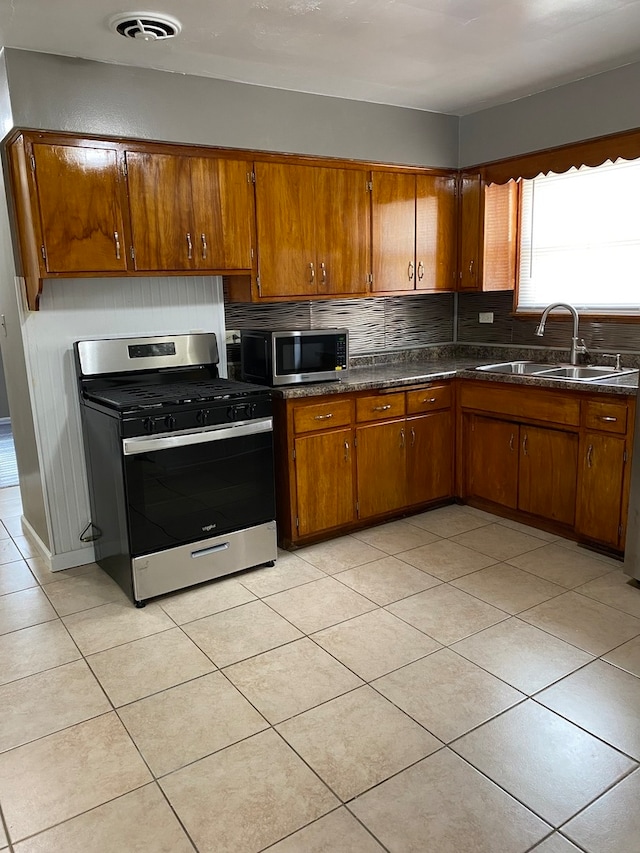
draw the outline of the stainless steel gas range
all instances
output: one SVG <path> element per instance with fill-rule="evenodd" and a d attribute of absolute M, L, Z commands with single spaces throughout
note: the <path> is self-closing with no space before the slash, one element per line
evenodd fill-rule
<path fill-rule="evenodd" d="M 275 560 L 277 554 L 276 537 L 271 392 L 267 387 L 224 379 L 218 376 L 218 352 L 214 333 L 82 341 L 74 344 L 97 563 L 121 585 L 138 607 L 150 598 Z"/>

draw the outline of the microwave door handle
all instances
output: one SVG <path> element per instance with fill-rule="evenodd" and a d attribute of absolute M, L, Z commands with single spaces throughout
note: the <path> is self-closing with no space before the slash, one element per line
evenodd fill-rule
<path fill-rule="evenodd" d="M 143 436 L 122 440 L 123 455 L 127 456 L 213 442 L 222 440 L 268 432 L 273 432 L 273 418 L 263 418 L 250 421 L 239 421 L 231 425 L 226 425 L 194 432 L 153 436 Z"/>

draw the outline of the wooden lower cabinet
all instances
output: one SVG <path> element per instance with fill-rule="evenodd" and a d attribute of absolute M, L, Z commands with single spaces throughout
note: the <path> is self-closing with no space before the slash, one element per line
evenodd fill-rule
<path fill-rule="evenodd" d="M 499 511 L 500 506 L 514 519 L 521 512 L 523 521 L 544 526 L 582 541 L 619 552 L 624 550 L 625 519 L 628 499 L 629 461 L 636 403 L 632 398 L 535 388 L 496 383 L 462 382 L 459 390 L 461 435 L 458 445 L 461 473 L 458 485 L 460 496 Z"/>
<path fill-rule="evenodd" d="M 483 499 L 513 509 L 517 508 L 518 498 L 518 466 L 519 426 L 509 422 L 472 414 L 466 417 L 465 442 L 465 457 L 466 491 L 468 496 Z"/>
<path fill-rule="evenodd" d="M 406 424 L 407 459 L 406 466 L 407 504 L 411 506 L 448 498 L 454 494 L 454 431 L 453 412 L 449 409 L 426 415 L 407 419 Z"/>
<path fill-rule="evenodd" d="M 319 397 L 275 401 L 276 445 L 279 501 L 277 518 L 280 541 L 283 545 L 302 544 L 364 526 L 371 521 L 382 520 L 453 497 L 454 481 L 454 423 L 450 382 L 404 391 L 335 394 Z"/>
<path fill-rule="evenodd" d="M 363 519 L 384 514 L 401 508 L 407 505 L 406 427 L 404 419 L 389 422 L 375 423 L 356 428 L 358 518 Z"/>
<path fill-rule="evenodd" d="M 303 537 L 313 533 L 346 525 L 354 521 L 355 511 L 353 439 L 352 430 L 349 428 L 298 437 L 295 441 L 295 470 L 297 505 L 298 535 Z"/>
<path fill-rule="evenodd" d="M 603 543 L 617 549 L 623 546 L 622 536 L 623 530 L 622 520 L 623 488 L 627 453 L 626 449 L 627 441 L 622 437 L 592 432 L 585 432 L 581 448 L 576 525 L 577 532 L 586 539 Z"/>
<path fill-rule="evenodd" d="M 573 526 L 575 518 L 579 435 L 561 430 L 522 425 L 520 429 L 520 462 L 518 482 L 518 507 L 521 511 L 553 520 L 566 525 Z"/>

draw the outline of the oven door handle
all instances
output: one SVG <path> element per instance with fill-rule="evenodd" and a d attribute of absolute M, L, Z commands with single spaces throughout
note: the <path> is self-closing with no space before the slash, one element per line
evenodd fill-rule
<path fill-rule="evenodd" d="M 239 421 L 229 425 L 220 426 L 194 432 L 189 432 L 171 435 L 155 436 L 143 436 L 123 440 L 122 444 L 124 456 L 126 456 L 207 443 L 234 438 L 269 432 L 273 430 L 273 418 L 263 418 L 249 421 Z"/>

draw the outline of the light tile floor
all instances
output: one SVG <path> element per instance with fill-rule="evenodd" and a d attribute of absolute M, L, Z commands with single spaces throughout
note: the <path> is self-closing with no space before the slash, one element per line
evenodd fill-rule
<path fill-rule="evenodd" d="M 247 572 L 156 601 L 137 611 L 101 569 L 89 565 L 53 575 L 33 552 L 22 533 L 17 489 L 0 489 L 0 849 L 24 853 L 182 853 L 190 850 L 224 853 L 512 853 L 640 853 L 640 589 L 623 574 L 619 563 L 546 534 L 467 507 L 450 506 L 291 553 L 282 552 L 275 566 Z"/>

